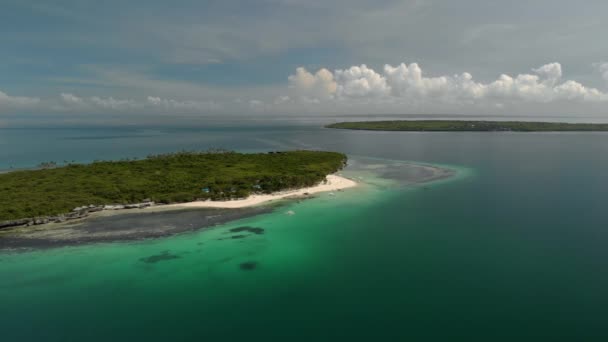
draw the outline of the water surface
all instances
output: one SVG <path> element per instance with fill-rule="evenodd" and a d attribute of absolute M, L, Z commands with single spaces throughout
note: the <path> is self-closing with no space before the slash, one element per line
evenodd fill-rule
<path fill-rule="evenodd" d="M 340 150 L 353 156 L 379 158 L 378 165 L 394 159 L 450 166 L 461 171 L 460 177 L 426 186 L 386 181 L 400 175 L 372 171 L 361 175 L 366 185 L 354 190 L 287 205 L 271 213 L 238 221 L 211 230 L 191 232 L 169 238 L 20 253 L 0 253 L 0 327 L 5 341 L 62 341 L 271 340 L 282 339 L 297 340 L 532 341 L 604 341 L 608 336 L 608 274 L 605 270 L 608 212 L 604 208 L 607 201 L 608 135 L 601 133 L 426 133 L 331 131 L 308 124 L 285 127 L 272 126 L 171 130 L 106 129 L 76 130 L 0 130 L 0 144 L 18 147 L 0 150 L 0 168 L 33 166 L 42 161 L 113 159 L 186 149 L 222 147 L 248 151 L 306 148 Z M 240 226 L 263 229 L 233 231 Z"/>

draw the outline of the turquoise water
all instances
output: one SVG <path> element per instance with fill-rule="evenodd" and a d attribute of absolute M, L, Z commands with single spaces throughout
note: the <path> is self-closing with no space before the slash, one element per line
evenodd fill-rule
<path fill-rule="evenodd" d="M 579 134 L 393 133 L 330 131 L 311 126 L 158 131 L 163 138 L 142 137 L 141 130 L 59 130 L 0 134 L 0 143 L 23 147 L 23 155 L 0 149 L 1 163 L 24 168 L 42 160 L 119 158 L 181 148 L 194 149 L 223 146 L 250 151 L 287 148 L 313 148 L 339 150 L 353 155 L 456 166 L 461 176 L 424 187 L 401 186 L 364 174 L 364 187 L 307 201 L 287 203 L 273 213 L 243 220 L 214 229 L 143 242 L 106 244 L 31 252 L 0 254 L 0 329 L 3 341 L 73 341 L 283 340 L 544 341 L 605 341 L 608 334 L 605 327 L 608 316 L 608 274 L 605 270 L 608 212 L 604 209 L 607 197 L 608 134 Z M 243 239 L 228 239 L 231 228 L 245 226 L 264 228 L 264 234 L 251 234 Z M 84 146 L 71 150 L 73 144 Z"/>

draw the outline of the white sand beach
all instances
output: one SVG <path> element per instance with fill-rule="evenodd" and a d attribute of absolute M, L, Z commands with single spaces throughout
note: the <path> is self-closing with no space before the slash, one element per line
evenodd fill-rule
<path fill-rule="evenodd" d="M 197 201 L 184 203 L 165 205 L 161 207 L 168 208 L 240 208 L 258 205 L 264 203 L 292 197 L 304 196 L 324 192 L 336 191 L 348 188 L 354 187 L 358 184 L 350 179 L 336 175 L 327 175 L 327 182 L 311 187 L 288 191 L 266 194 L 252 195 L 245 199 L 222 201 Z"/>

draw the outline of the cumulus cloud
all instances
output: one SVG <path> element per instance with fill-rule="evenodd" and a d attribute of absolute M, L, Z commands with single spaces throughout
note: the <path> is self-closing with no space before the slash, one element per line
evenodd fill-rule
<path fill-rule="evenodd" d="M 553 85 L 557 83 L 562 77 L 562 69 L 561 64 L 555 62 L 548 64 L 544 65 L 536 69 L 533 69 L 534 72 L 545 79 L 548 83 Z"/>
<path fill-rule="evenodd" d="M 351 67 L 344 70 L 336 70 L 332 73 L 323 68 L 323 79 L 334 81 L 336 91 L 332 93 L 337 100 L 352 100 L 360 98 L 376 98 L 378 103 L 399 101 L 405 103 L 437 102 L 462 104 L 489 103 L 498 104 L 502 107 L 504 102 L 523 102 L 546 103 L 563 100 L 589 102 L 608 101 L 608 94 L 594 88 L 587 87 L 573 80 L 562 80 L 563 74 L 561 63 L 551 63 L 532 69 L 533 73 L 514 76 L 503 74 L 493 81 L 487 83 L 475 81 L 472 75 L 466 72 L 459 75 L 432 77 L 426 77 L 418 63 L 407 64 L 403 63 L 397 66 L 385 65 L 381 74 L 365 65 Z M 320 83 L 315 80 L 320 71 L 314 75 L 303 68 L 298 68 L 296 74 L 289 77 L 291 83 L 301 80 L 307 87 L 294 87 L 299 90 L 305 88 L 306 95 L 317 93 L 329 93 Z M 604 76 L 608 76 L 608 63 L 601 66 Z M 333 97 L 325 96 L 325 99 Z"/>
<path fill-rule="evenodd" d="M 389 94 L 390 88 L 387 83 L 387 78 L 364 65 L 359 66 L 352 66 L 351 68 L 344 70 L 335 70 L 335 76 L 337 83 L 337 92 L 339 96 L 356 97 L 379 96 L 384 96 Z"/>
<path fill-rule="evenodd" d="M 303 97 L 310 98 L 319 98 L 323 99 L 332 98 L 338 88 L 332 72 L 324 68 L 320 69 L 314 75 L 302 67 L 296 68 L 296 73 L 288 78 L 290 88 L 294 89 L 297 94 Z"/>
<path fill-rule="evenodd" d="M 40 102 L 40 99 L 38 98 L 27 97 L 11 96 L 1 91 L 0 92 L 0 109 L 14 109 L 29 108 L 37 106 Z"/>
<path fill-rule="evenodd" d="M 421 96 L 445 93 L 451 85 L 451 80 L 444 76 L 440 77 L 423 77 L 422 70 L 417 63 L 413 63 L 409 66 L 402 62 L 399 66 L 395 67 L 386 64 L 384 68 L 384 73 L 388 79 L 388 83 L 393 90 L 393 95 L 398 96 L 412 95 L 415 96 Z M 462 76 L 466 77 L 470 76 Z"/>

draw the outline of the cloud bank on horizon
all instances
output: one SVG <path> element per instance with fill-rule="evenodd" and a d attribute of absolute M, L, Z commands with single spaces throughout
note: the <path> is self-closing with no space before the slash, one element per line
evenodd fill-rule
<path fill-rule="evenodd" d="M 166 113 L 172 111 L 183 113 L 220 113 L 229 109 L 276 112 L 300 111 L 303 105 L 314 111 L 316 106 L 322 111 L 326 111 L 328 106 L 334 107 L 332 111 L 351 110 L 353 106 L 400 109 L 407 113 L 408 108 L 447 105 L 456 108 L 502 108 L 506 105 L 533 103 L 542 104 L 565 102 L 573 104 L 608 103 L 608 93 L 592 87 L 588 87 L 576 81 L 563 79 L 562 65 L 554 62 L 531 69 L 531 73 L 525 73 L 514 76 L 502 74 L 495 80 L 487 83 L 479 82 L 468 72 L 452 75 L 426 76 L 418 63 L 393 65 L 386 64 L 380 73 L 364 64 L 334 71 L 322 68 L 312 72 L 303 67 L 298 67 L 293 75 L 288 76 L 284 89 L 278 88 L 266 99 L 235 100 L 230 102 L 191 100 L 180 100 L 151 96 L 135 99 L 93 96 L 84 97 L 71 93 L 62 93 L 55 97 L 47 98 L 12 96 L 0 91 L 0 109 L 15 109 L 63 112 L 131 112 Z M 608 63 L 602 63 L 597 66 L 601 76 L 608 81 Z"/>
<path fill-rule="evenodd" d="M 608 24 L 603 18 L 608 8 L 607 1 L 588 1 L 585 6 L 566 0 L 511 1 L 465 0 L 454 1 L 432 0 L 262 0 L 202 1 L 178 0 L 174 3 L 152 0 L 146 2 L 109 0 L 103 2 L 18 0 L 7 0 L 0 13 L 0 118 L 5 125 L 16 121 L 51 122 L 55 120 L 103 120 L 108 117 L 134 122 L 150 116 L 169 119 L 180 115 L 190 118 L 218 115 L 435 114 L 592 116 L 608 120 L 608 45 L 602 44 Z"/>

